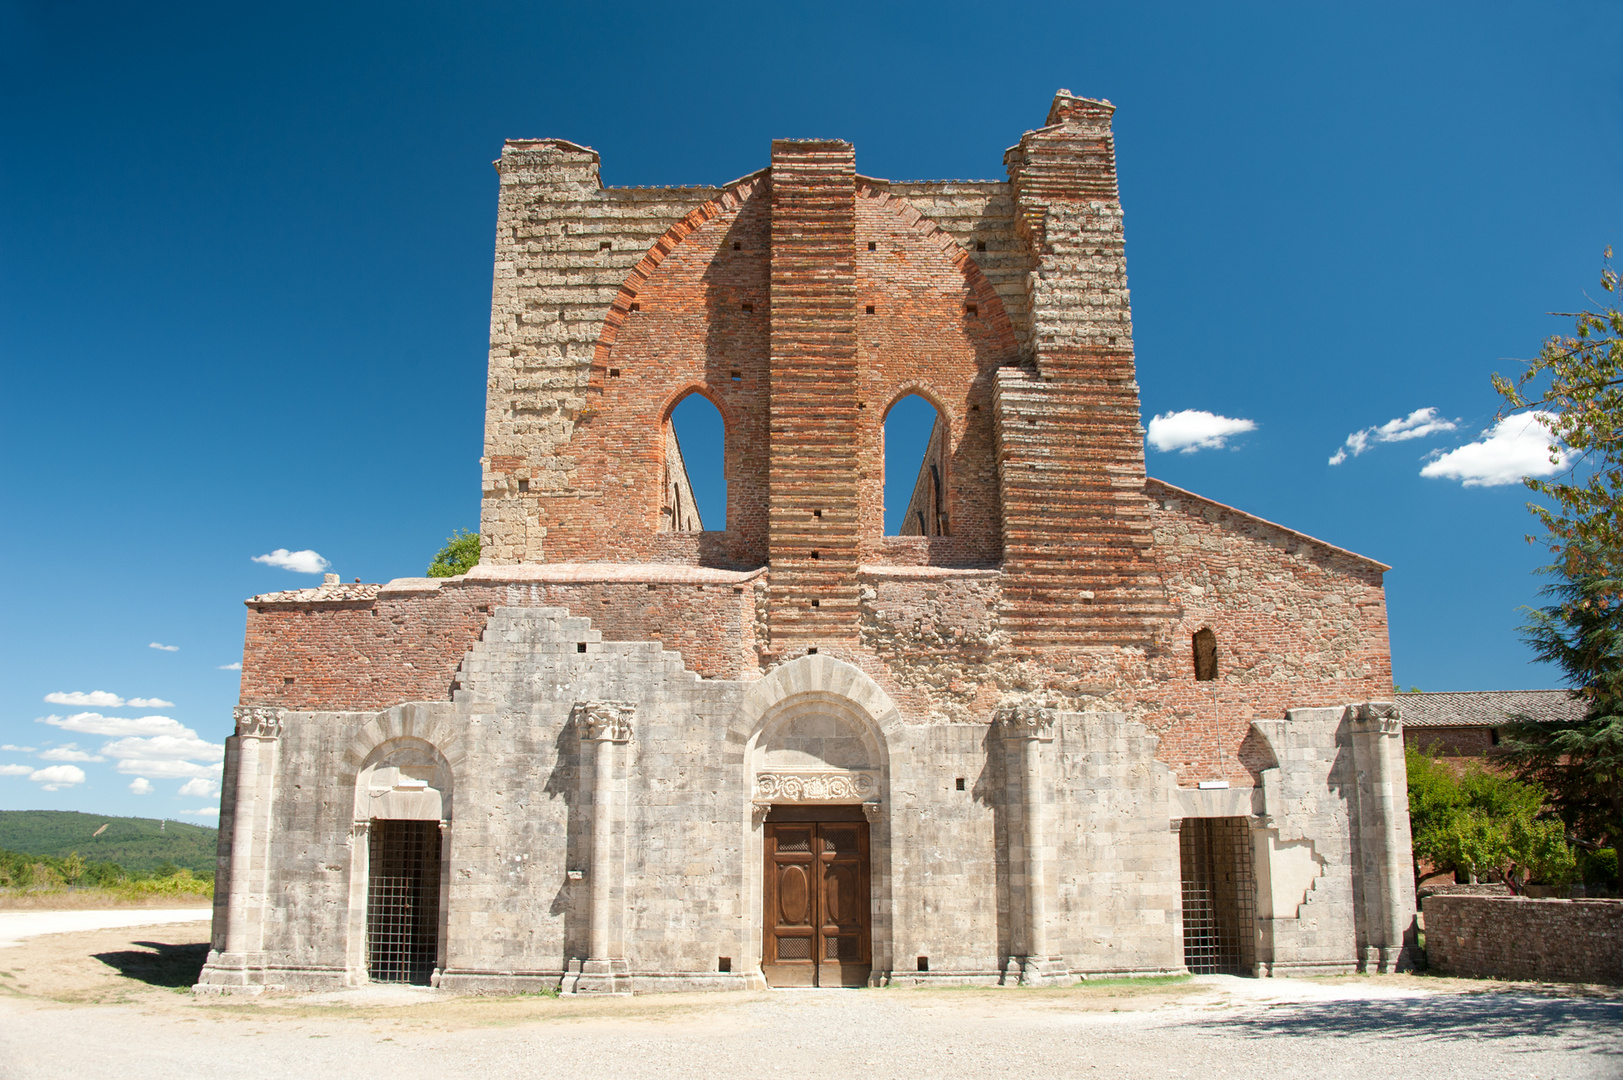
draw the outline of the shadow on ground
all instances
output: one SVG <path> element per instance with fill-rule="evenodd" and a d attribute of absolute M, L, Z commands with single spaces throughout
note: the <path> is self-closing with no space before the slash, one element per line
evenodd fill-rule
<path fill-rule="evenodd" d="M 1385 1037 L 1448 1040 L 1491 1040 L 1563 1038 L 1571 1049 L 1623 1059 L 1623 1042 L 1617 1035 L 1623 1028 L 1623 1000 L 1604 1000 L 1499 992 L 1489 992 L 1384 1001 L 1346 1001 L 1275 1006 L 1267 1011 L 1203 1025 L 1211 1034 L 1261 1038 Z"/>
<path fill-rule="evenodd" d="M 142 941 L 131 943 L 142 947 L 142 951 L 131 950 L 94 954 L 94 958 L 117 970 L 122 975 L 154 986 L 174 989 L 188 988 L 196 984 L 209 950 L 208 943 L 172 944 Z"/>

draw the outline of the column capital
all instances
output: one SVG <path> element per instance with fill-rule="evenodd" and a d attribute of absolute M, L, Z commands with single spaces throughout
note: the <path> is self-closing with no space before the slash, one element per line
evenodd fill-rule
<path fill-rule="evenodd" d="M 578 724 L 582 740 L 594 741 L 627 742 L 631 738 L 636 709 L 635 702 L 590 700 L 576 703 L 572 711 Z"/>
<path fill-rule="evenodd" d="M 1055 709 L 1029 704 L 1009 704 L 1000 706 L 994 711 L 993 722 L 1002 736 L 1011 739 L 1035 739 L 1047 741 L 1052 739 L 1057 714 Z"/>
<path fill-rule="evenodd" d="M 1402 733 L 1400 706 L 1393 702 L 1370 701 L 1348 706 L 1349 718 L 1356 724 L 1377 730 L 1381 734 L 1394 735 Z"/>
<path fill-rule="evenodd" d="M 233 708 L 236 735 L 265 739 L 278 739 L 283 731 L 285 710 L 273 707 L 239 705 Z"/>

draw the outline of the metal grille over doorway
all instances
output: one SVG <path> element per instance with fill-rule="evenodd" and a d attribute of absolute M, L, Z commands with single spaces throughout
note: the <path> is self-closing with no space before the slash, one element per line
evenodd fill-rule
<path fill-rule="evenodd" d="M 1247 818 L 1184 818 L 1180 830 L 1184 958 L 1188 971 L 1197 974 L 1252 974 L 1255 962 L 1255 890 L 1249 822 Z"/>
<path fill-rule="evenodd" d="M 369 976 L 372 981 L 428 985 L 437 962 L 439 912 L 441 835 L 438 821 L 402 820 L 373 820 L 371 832 L 367 919 Z"/>

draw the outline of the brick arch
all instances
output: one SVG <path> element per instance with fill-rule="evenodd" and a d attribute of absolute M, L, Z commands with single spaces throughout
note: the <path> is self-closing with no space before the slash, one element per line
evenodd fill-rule
<path fill-rule="evenodd" d="M 661 424 L 669 424 L 676 407 L 693 394 L 698 394 L 716 409 L 722 420 L 725 429 L 731 430 L 734 422 L 733 412 L 729 404 L 722 399 L 707 382 L 697 379 L 687 379 L 681 383 L 666 398 L 659 413 Z"/>
<path fill-rule="evenodd" d="M 590 382 L 599 386 L 607 368 L 607 360 L 634 301 L 642 288 L 669 254 L 692 234 L 716 217 L 740 208 L 767 178 L 770 170 L 762 169 L 727 185 L 720 195 L 695 209 L 667 230 L 628 274 L 611 304 L 595 345 Z"/>
<path fill-rule="evenodd" d="M 1007 341 L 1007 348 L 1015 348 L 1017 341 L 1013 325 L 999 295 L 969 253 L 955 238 L 932 219 L 906 200 L 859 178 L 857 184 L 857 197 L 874 199 L 891 212 L 909 229 L 936 245 L 964 276 L 978 307 L 992 323 L 996 334 Z"/>

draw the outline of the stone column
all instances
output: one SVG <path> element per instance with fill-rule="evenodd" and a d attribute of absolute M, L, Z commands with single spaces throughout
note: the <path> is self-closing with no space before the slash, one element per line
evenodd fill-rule
<path fill-rule="evenodd" d="M 231 798 L 230 850 L 225 902 L 215 906 L 214 948 L 200 977 L 199 987 L 212 988 L 260 989 L 264 965 L 264 924 L 277 750 L 283 726 L 281 709 L 240 706 L 234 710 L 236 725 L 229 756 L 235 764 L 228 791 Z"/>
<path fill-rule="evenodd" d="M 623 994 L 631 991 L 617 917 L 624 904 L 623 858 L 615 858 L 615 835 L 623 824 L 618 813 L 622 775 L 620 750 L 631 738 L 635 703 L 595 701 L 579 703 L 575 710 L 584 749 L 591 747 L 593 783 L 591 793 L 591 862 L 588 870 L 590 912 L 588 956 L 577 972 L 571 971 L 565 978 L 565 990 L 572 993 Z M 586 776 L 583 759 L 582 780 Z"/>
<path fill-rule="evenodd" d="M 1392 972 L 1412 967 L 1416 933 L 1402 728 L 1397 704 L 1387 702 L 1366 702 L 1348 708 L 1358 783 L 1357 849 L 1353 864 L 1361 879 L 1364 907 L 1360 937 L 1363 948 L 1361 963 L 1366 972 Z"/>
<path fill-rule="evenodd" d="M 1018 982 L 1023 985 L 1050 983 L 1067 975 L 1062 958 L 1050 953 L 1047 932 L 1047 899 L 1045 830 L 1047 813 L 1043 772 L 1043 746 L 1052 742 L 1055 713 L 1050 709 L 1032 706 L 1001 707 L 995 718 L 1007 750 L 1010 787 L 1018 785 L 1018 800 L 1010 799 L 1018 818 L 1018 828 L 1011 828 L 1010 858 L 1011 898 L 1018 895 L 1023 926 L 1005 977 L 1013 976 L 1018 965 Z"/>

